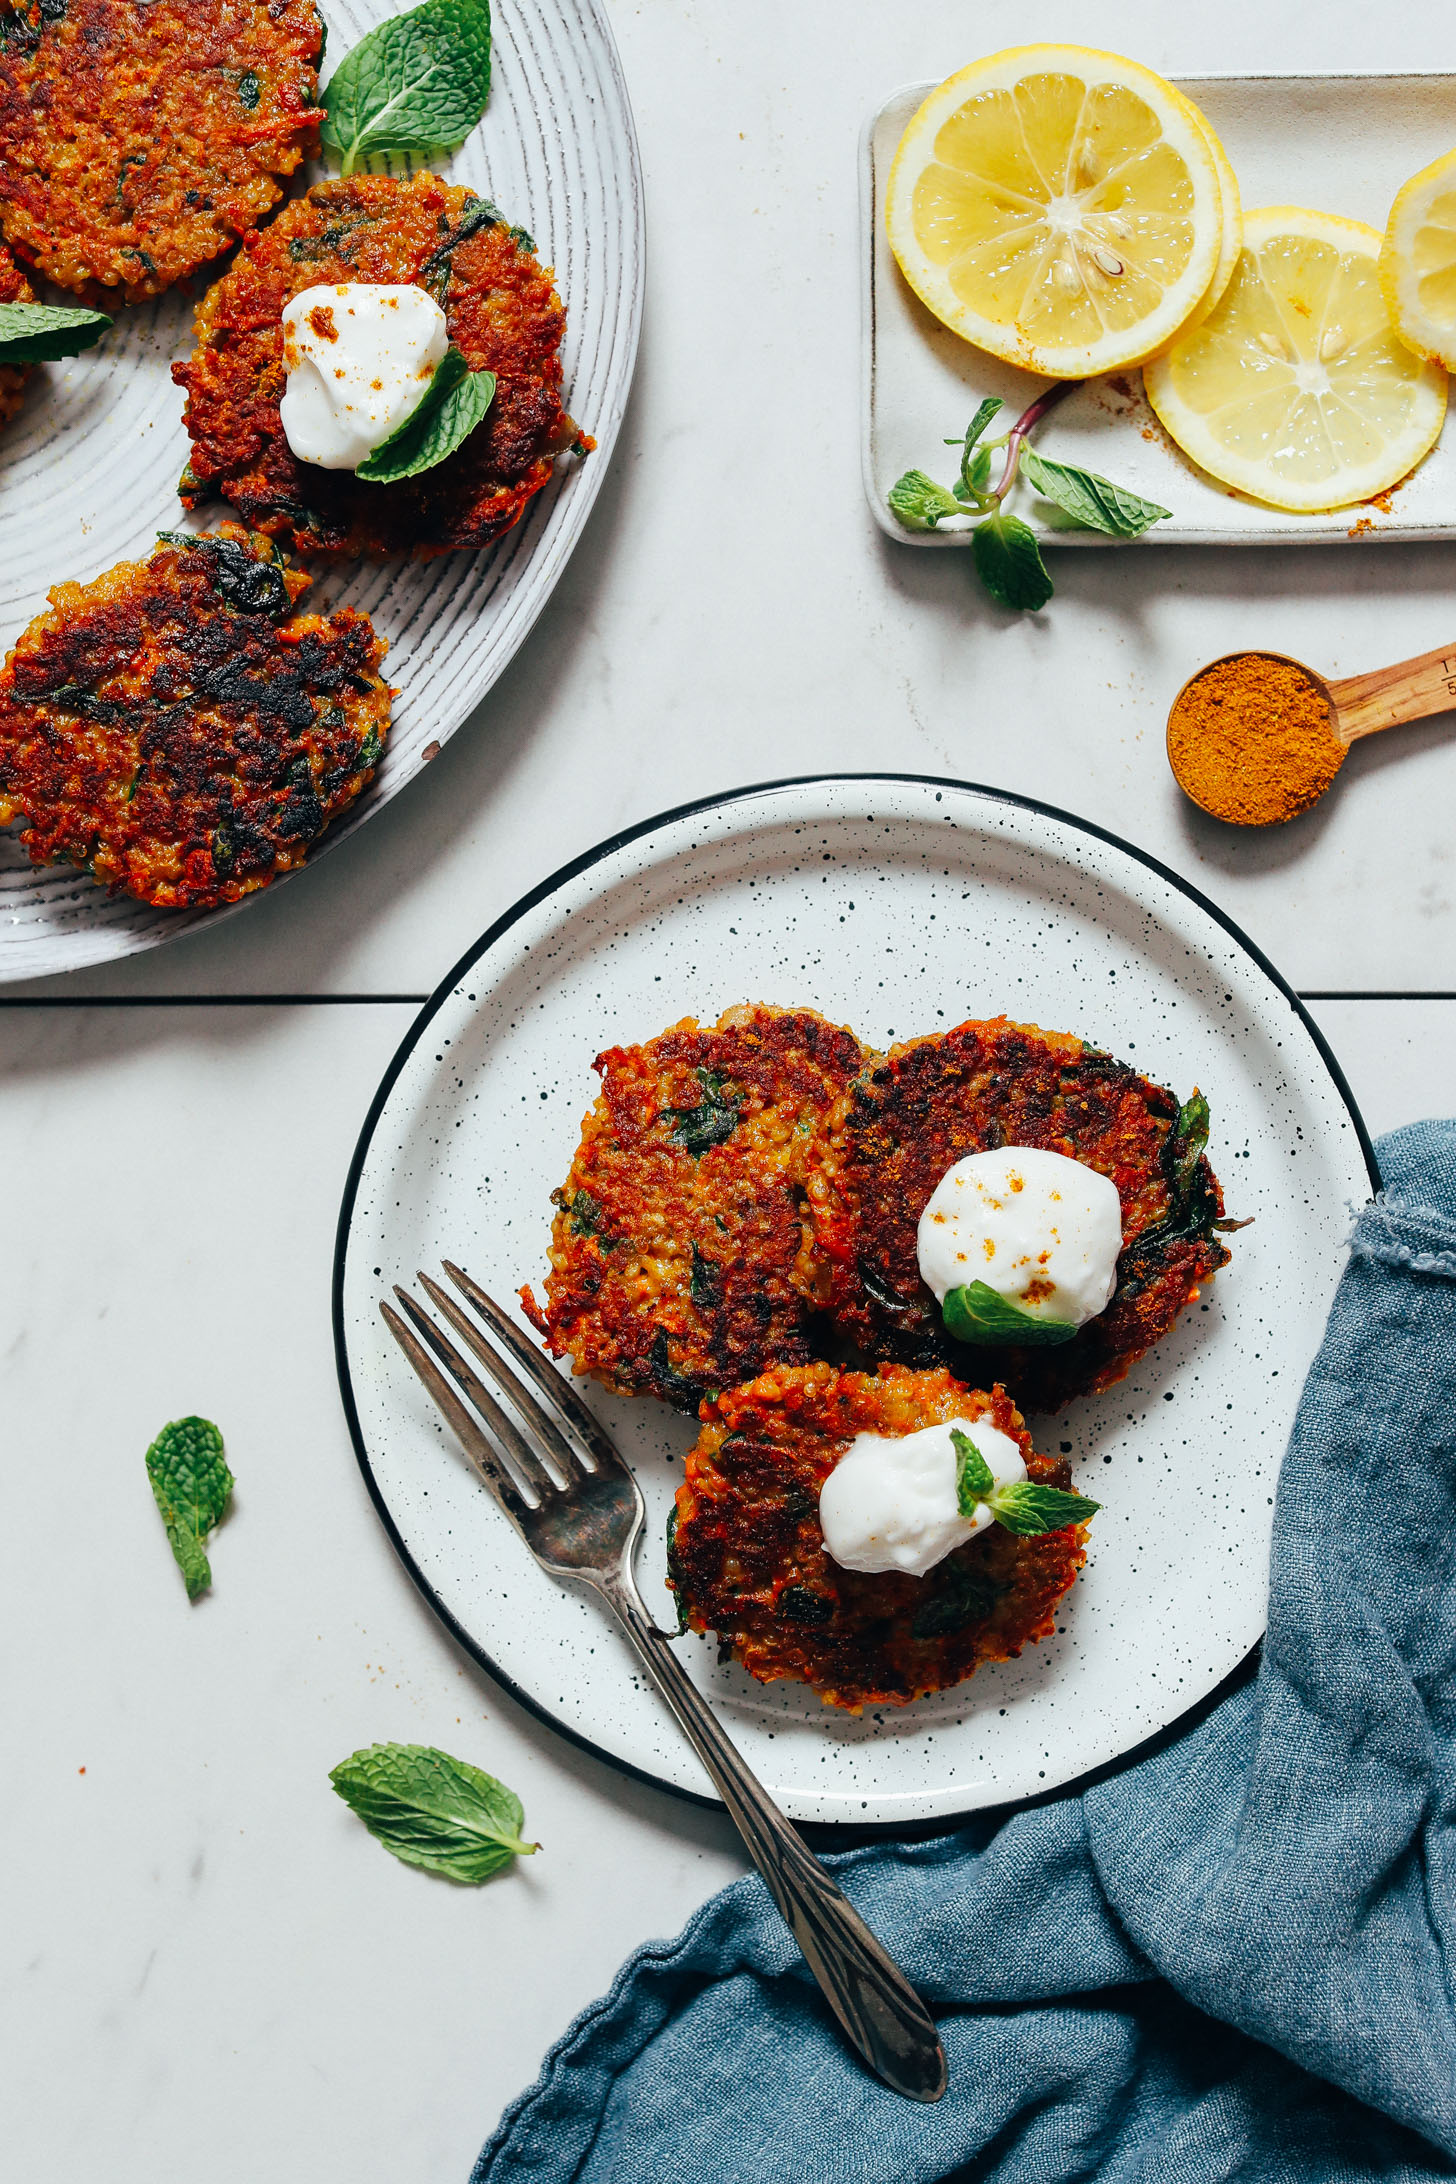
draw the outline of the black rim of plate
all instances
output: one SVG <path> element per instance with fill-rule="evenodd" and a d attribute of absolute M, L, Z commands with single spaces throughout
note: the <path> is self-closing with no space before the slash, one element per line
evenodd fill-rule
<path fill-rule="evenodd" d="M 633 842 L 692 816 L 781 791 L 819 786 L 907 786 L 969 794 L 1044 817 L 1120 850 L 1195 904 L 1232 938 L 1288 1003 L 1308 1033 L 1350 1117 L 1374 1193 L 1383 1187 L 1371 1139 L 1340 1065 L 1304 1004 L 1267 957 L 1232 918 L 1191 883 L 1128 840 L 1079 816 L 1033 798 L 958 778 L 875 771 L 786 777 L 707 796 L 662 811 L 612 836 L 552 872 L 494 921 L 445 976 L 422 1007 L 390 1061 L 369 1108 L 348 1170 L 336 1233 L 332 1304 L 336 1366 L 345 1417 L 366 1489 L 395 1551 L 417 1588 L 456 1641 L 514 1700 L 556 1734 L 637 1781 L 707 1809 L 722 1810 L 721 1803 L 638 1767 L 564 1723 L 506 1673 L 455 1616 L 413 1558 L 374 1474 L 353 1393 L 344 1319 L 344 1274 L 359 1183 L 378 1123 L 394 1086 L 435 1015 L 479 961 L 519 920 L 560 888 Z M 920 1821 L 810 1823 L 871 1833 L 941 1832 L 968 1818 L 1007 1812 L 1076 1793 L 1077 1788 L 1130 1765 L 1198 1718 L 1248 1669 L 1248 1657 L 1218 1684 L 1159 1730 L 1117 1758 L 1049 1791 Z"/>

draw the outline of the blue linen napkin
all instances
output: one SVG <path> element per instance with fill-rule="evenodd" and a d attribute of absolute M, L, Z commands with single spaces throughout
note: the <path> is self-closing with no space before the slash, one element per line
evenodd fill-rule
<path fill-rule="evenodd" d="M 935 2010 L 949 2059 L 949 2091 L 937 2107 L 916 2107 L 884 2091 L 846 2055 L 792 1942 L 755 1875 L 712 1898 L 675 1942 L 645 1946 L 551 2052 L 536 2086 L 508 2109 L 472 2174 L 479 2184 L 1025 2184 L 1364 2183 L 1456 2177 L 1456 1846 L 1452 1829 L 1456 1662 L 1456 1122 L 1429 1122 L 1393 1133 L 1377 1149 L 1386 1190 L 1357 1220 L 1348 1264 L 1301 1404 L 1277 1491 L 1268 1632 L 1258 1675 L 1175 1743 L 1081 1795 L 925 1843 L 878 1845 L 827 1861 Z"/>

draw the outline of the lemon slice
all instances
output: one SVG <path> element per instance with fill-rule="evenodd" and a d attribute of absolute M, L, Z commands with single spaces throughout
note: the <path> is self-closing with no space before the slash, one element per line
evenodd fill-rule
<path fill-rule="evenodd" d="M 1387 305 L 1402 341 L 1417 355 L 1439 363 L 1449 370 L 1456 367 L 1456 154 L 1454 150 L 1420 171 L 1399 192 L 1392 207 L 1381 252 L 1380 276 Z"/>
<path fill-rule="evenodd" d="M 1225 148 L 1200 108 L 1185 94 L 1179 93 L 1197 120 L 1213 157 L 1219 180 L 1223 215 L 1223 227 L 1219 254 L 1209 287 L 1187 323 L 1189 328 L 1214 308 L 1226 292 L 1241 252 L 1243 225 L 1241 196 L 1237 179 Z"/>
<path fill-rule="evenodd" d="M 1368 499 L 1395 484 L 1427 454 L 1440 433 L 1446 405 L 1446 375 L 1440 367 L 1417 359 L 1396 335 L 1379 283 L 1380 235 L 1362 223 L 1286 205 L 1245 214 L 1241 255 L 1230 287 L 1218 307 L 1143 368 L 1144 383 L 1153 410 L 1181 449 L 1216 478 L 1276 507 L 1309 513 Z"/>
<path fill-rule="evenodd" d="M 910 120 L 895 155 L 886 189 L 886 220 L 890 244 L 910 286 L 945 325 L 985 350 L 1048 377 L 1079 378 L 1140 361 L 1169 342 L 1207 292 L 1220 253 L 1224 224 L 1217 168 L 1204 128 L 1186 100 L 1159 76 L 1131 61 L 1075 45 L 1040 45 L 1012 49 L 973 63 L 937 87 Z"/>

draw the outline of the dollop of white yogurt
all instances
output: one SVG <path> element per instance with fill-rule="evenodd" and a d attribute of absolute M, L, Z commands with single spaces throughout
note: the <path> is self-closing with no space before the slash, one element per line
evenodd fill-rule
<path fill-rule="evenodd" d="M 1120 1199 L 1112 1180 L 1075 1159 L 1044 1149 L 1011 1146 L 964 1157 L 944 1174 L 919 1221 L 917 1244 L 921 1276 L 941 1303 L 950 1290 L 979 1281 L 1024 1311 L 1079 1327 L 1105 1309 L 1113 1294 L 1122 1239 Z"/>
<path fill-rule="evenodd" d="M 819 1513 L 826 1549 L 840 1567 L 869 1574 L 895 1570 L 922 1577 L 953 1550 L 995 1521 L 983 1502 L 968 1519 L 960 1514 L 957 1497 L 957 1455 L 950 1435 L 955 1427 L 972 1439 L 999 1485 L 1023 1481 L 1028 1476 L 1017 1442 L 987 1422 L 958 1418 L 898 1437 L 865 1432 L 857 1436 L 821 1488 Z"/>
<path fill-rule="evenodd" d="M 448 346 L 446 317 L 427 291 L 412 284 L 348 283 L 317 285 L 299 292 L 285 306 L 282 318 L 286 388 L 279 410 L 289 447 L 300 460 L 333 470 L 354 470 L 390 436 L 418 404 Z"/>

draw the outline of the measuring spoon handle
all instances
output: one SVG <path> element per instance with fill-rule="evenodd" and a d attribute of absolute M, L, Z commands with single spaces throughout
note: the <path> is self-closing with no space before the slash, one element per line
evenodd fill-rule
<path fill-rule="evenodd" d="M 1389 666 L 1327 684 L 1336 712 L 1338 737 L 1347 744 L 1382 729 L 1456 709 L 1456 645 Z"/>

